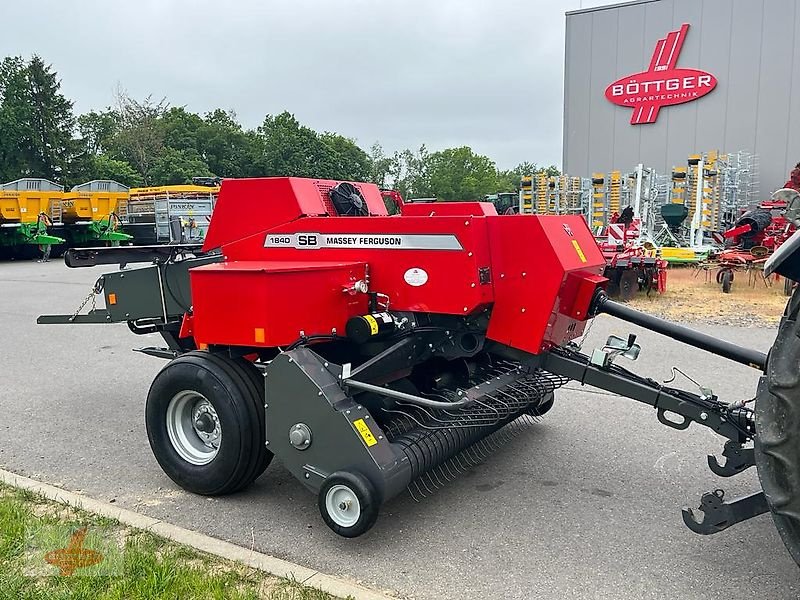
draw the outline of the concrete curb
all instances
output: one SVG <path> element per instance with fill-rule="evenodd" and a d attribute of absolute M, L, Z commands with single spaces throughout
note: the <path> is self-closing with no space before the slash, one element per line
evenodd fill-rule
<path fill-rule="evenodd" d="M 16 488 L 34 492 L 50 500 L 115 520 L 130 527 L 148 531 L 173 541 L 225 559 L 238 562 L 272 575 L 297 581 L 336 596 L 344 598 L 349 596 L 357 600 L 396 600 L 396 598 L 362 586 L 342 578 L 330 575 L 202 534 L 129 510 L 0 469 L 0 482 Z"/>

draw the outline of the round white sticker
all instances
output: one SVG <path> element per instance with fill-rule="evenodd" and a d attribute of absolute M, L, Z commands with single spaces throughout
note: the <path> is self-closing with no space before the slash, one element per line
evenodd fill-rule
<path fill-rule="evenodd" d="M 418 268 L 409 268 L 404 274 L 404 279 L 407 284 L 411 286 L 418 287 L 424 285 L 428 280 L 428 275 L 426 271 L 422 269 Z"/>

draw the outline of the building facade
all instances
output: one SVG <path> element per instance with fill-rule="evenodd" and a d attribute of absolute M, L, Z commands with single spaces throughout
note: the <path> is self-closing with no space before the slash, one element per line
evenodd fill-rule
<path fill-rule="evenodd" d="M 762 198 L 783 185 L 792 167 L 800 161 L 800 2 L 796 0 L 634 0 L 626 3 L 569 12 L 566 18 L 563 154 L 563 170 L 571 175 L 587 177 L 596 172 L 633 169 L 640 162 L 668 175 L 673 166 L 685 166 L 689 155 L 716 150 L 729 153 L 741 151 L 758 154 L 758 187 Z"/>

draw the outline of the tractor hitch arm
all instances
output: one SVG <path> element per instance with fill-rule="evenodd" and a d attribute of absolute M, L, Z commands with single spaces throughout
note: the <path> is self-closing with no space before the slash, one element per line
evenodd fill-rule
<path fill-rule="evenodd" d="M 602 368 L 592 364 L 587 356 L 575 351 L 552 351 L 547 354 L 542 367 L 545 371 L 572 379 L 584 385 L 590 385 L 649 405 L 657 409 L 657 417 L 660 422 L 675 429 L 684 430 L 693 422 L 706 426 L 723 436 L 740 443 L 753 437 L 755 428 L 751 413 L 743 407 L 730 407 L 714 399 L 705 398 L 687 391 L 666 387 L 650 379 L 643 378 L 617 366 Z M 681 416 L 684 420 L 677 422 L 667 417 L 670 413 Z"/>
<path fill-rule="evenodd" d="M 697 534 L 708 535 L 720 532 L 735 524 L 749 519 L 767 512 L 769 508 L 763 491 L 739 498 L 729 502 L 724 501 L 725 490 L 717 489 L 703 494 L 698 511 L 704 514 L 702 520 L 698 520 L 697 516 L 691 508 L 686 507 L 682 509 L 682 514 L 685 525 Z"/>

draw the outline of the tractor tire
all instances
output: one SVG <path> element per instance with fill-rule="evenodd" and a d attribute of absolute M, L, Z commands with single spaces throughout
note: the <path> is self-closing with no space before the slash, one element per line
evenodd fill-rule
<path fill-rule="evenodd" d="M 620 297 L 622 301 L 626 302 L 631 300 L 635 297 L 639 290 L 639 277 L 637 272 L 633 270 L 627 270 L 622 273 L 619 286 L 620 290 Z"/>
<path fill-rule="evenodd" d="M 148 394 L 145 412 L 146 427 L 152 451 L 163 471 L 177 484 L 188 491 L 203 495 L 215 496 L 236 492 L 251 484 L 264 470 L 273 456 L 266 448 L 265 414 L 263 396 L 253 375 L 242 362 L 206 352 L 192 351 L 172 360 L 156 376 Z"/>
<path fill-rule="evenodd" d="M 733 272 L 730 270 L 725 270 L 721 272 L 719 279 L 722 287 L 722 292 L 727 294 L 731 292 L 731 290 L 733 279 Z"/>
<path fill-rule="evenodd" d="M 766 385 L 760 385 L 755 407 L 756 432 L 755 445 L 755 459 L 758 475 L 779 534 L 795 562 L 800 566 L 800 370 L 798 366 L 800 362 L 800 323 L 797 316 L 800 311 L 800 288 L 797 288 L 789 302 L 780 324 L 777 336 L 768 355 L 766 374 Z"/>

